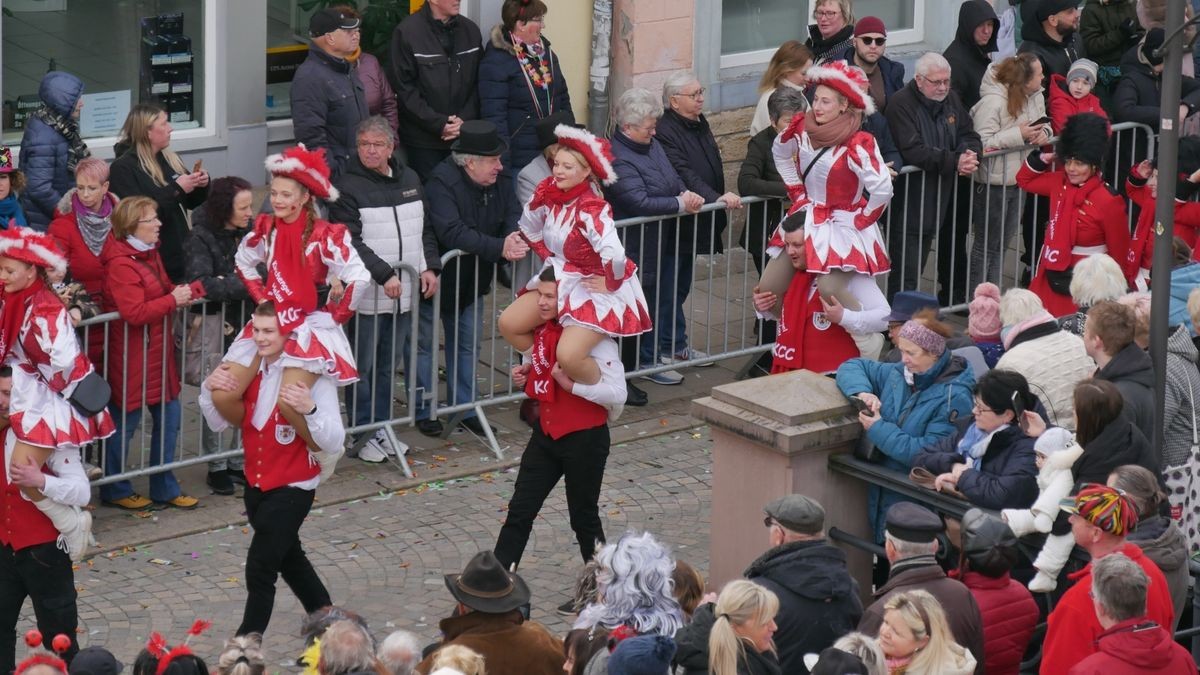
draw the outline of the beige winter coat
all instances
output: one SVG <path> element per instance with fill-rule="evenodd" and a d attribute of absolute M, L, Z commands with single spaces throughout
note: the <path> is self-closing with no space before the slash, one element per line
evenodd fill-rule
<path fill-rule="evenodd" d="M 995 64 L 986 70 L 980 88 L 981 98 L 971 110 L 973 125 L 981 140 L 985 155 L 996 150 L 1020 148 L 1026 144 L 1021 135 L 1020 126 L 1046 116 L 1045 102 L 1041 90 L 1029 96 L 1019 114 L 1014 118 L 1008 112 L 1008 89 L 995 79 Z M 979 168 L 973 176 L 974 181 L 991 185 L 1015 185 L 1017 172 L 1023 162 L 1026 153 L 1014 149 L 994 157 L 981 159 Z"/>

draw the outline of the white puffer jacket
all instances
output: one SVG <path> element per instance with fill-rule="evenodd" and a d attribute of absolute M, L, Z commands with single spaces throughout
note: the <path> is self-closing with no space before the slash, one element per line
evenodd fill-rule
<path fill-rule="evenodd" d="M 992 64 L 986 71 L 980 87 L 981 98 L 970 111 L 975 131 L 979 134 L 986 155 L 989 151 L 1017 148 L 1026 145 L 1020 130 L 1020 126 L 1046 116 L 1045 104 L 1041 89 L 1028 96 L 1024 105 L 1015 118 L 1008 111 L 1009 90 L 995 79 L 996 64 Z M 1024 161 L 1025 153 L 1013 150 L 990 158 L 981 158 L 979 167 L 972 178 L 977 182 L 992 185 L 1015 185 L 1017 172 Z"/>
<path fill-rule="evenodd" d="M 359 212 L 362 225 L 362 239 L 382 260 L 390 265 L 403 262 L 420 271 L 427 269 L 422 240 L 424 221 L 424 210 L 422 202 L 418 201 L 390 206 L 360 208 Z M 358 305 L 358 312 L 364 314 L 391 313 L 393 300 L 387 298 L 381 285 L 373 283 Z M 402 277 L 402 295 L 400 299 L 400 312 L 408 312 L 411 308 L 413 281 L 410 277 L 411 272 L 406 272 Z"/>
<path fill-rule="evenodd" d="M 1049 455 L 1038 474 L 1039 496 L 1030 509 L 1004 509 L 1001 514 L 1016 536 L 1020 537 L 1034 532 L 1048 533 L 1059 511 L 1061 500 L 1070 495 L 1074 480 L 1071 468 L 1084 449 L 1076 443 L 1067 448 Z"/>

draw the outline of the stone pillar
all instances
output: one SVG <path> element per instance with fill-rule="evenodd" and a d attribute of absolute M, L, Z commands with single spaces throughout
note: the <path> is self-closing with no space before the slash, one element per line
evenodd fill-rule
<path fill-rule="evenodd" d="M 862 481 L 829 471 L 827 464 L 830 454 L 851 451 L 862 430 L 853 409 L 832 379 L 804 370 L 713 387 L 712 396 L 694 400 L 691 414 L 710 426 L 713 439 L 712 491 L 709 576 L 713 588 L 740 577 L 746 566 L 769 547 L 763 523 L 763 505 L 778 497 L 797 492 L 815 499 L 826 509 L 826 528 L 834 527 L 869 540 L 871 536 L 867 515 L 867 485 Z M 857 579 L 864 594 L 870 595 L 871 555 L 844 545 L 852 576 Z"/>
<path fill-rule="evenodd" d="M 623 92 L 631 88 L 640 87 L 659 93 L 667 77 L 675 71 L 693 68 L 693 44 L 695 3 L 676 0 L 614 0 L 611 70 L 609 91 L 611 100 L 615 102 Z"/>

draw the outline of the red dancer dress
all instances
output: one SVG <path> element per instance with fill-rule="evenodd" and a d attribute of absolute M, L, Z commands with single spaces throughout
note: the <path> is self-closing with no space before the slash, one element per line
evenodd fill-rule
<path fill-rule="evenodd" d="M 332 378 L 340 386 L 356 382 L 358 375 L 353 351 L 340 325 L 352 318 L 354 303 L 371 282 L 370 274 L 353 247 L 349 233 L 343 225 L 317 219 L 306 246 L 301 241 L 307 218 L 303 215 L 290 224 L 267 213 L 256 219 L 253 231 L 243 239 L 235 256 L 235 263 L 251 297 L 256 303 L 270 299 L 276 306 L 281 330 L 292 334 L 284 349 L 281 364 L 283 368 L 296 367 Z M 225 360 L 249 367 L 257 351 L 252 336 L 252 324 L 248 324 L 226 353 Z M 317 310 L 317 287 L 325 283 L 332 274 L 346 284 L 344 296 L 336 303 L 332 302 Z M 259 264 L 267 265 L 267 279 L 263 279 L 256 270 Z"/>
<path fill-rule="evenodd" d="M 643 291 L 636 277 L 637 264 L 627 259 L 614 224 L 610 205 L 595 192 L 590 181 L 585 181 L 568 191 L 559 190 L 553 177 L 547 177 L 537 187 L 532 198 L 525 208 L 519 224 L 522 235 L 547 266 L 554 268 L 558 286 L 559 323 L 563 326 L 577 325 L 615 337 L 637 335 L 653 329 Z M 580 281 L 589 276 L 603 277 L 610 292 L 593 294 Z M 539 275 L 534 275 L 525 290 L 536 290 Z"/>

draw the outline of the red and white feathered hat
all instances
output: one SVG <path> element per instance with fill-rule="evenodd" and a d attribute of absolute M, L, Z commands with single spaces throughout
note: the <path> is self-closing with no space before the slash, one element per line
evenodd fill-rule
<path fill-rule="evenodd" d="M 0 256 L 6 257 L 63 273 L 67 267 L 67 260 L 52 237 L 44 233 L 38 232 L 30 228 L 16 226 L 11 223 L 8 228 L 0 232 Z"/>
<path fill-rule="evenodd" d="M 324 148 L 309 150 L 302 143 L 286 149 L 281 153 L 268 156 L 265 162 L 266 169 L 274 176 L 282 176 L 298 181 L 316 196 L 326 201 L 337 201 L 339 194 L 330 179 L 330 169 L 325 157 L 326 152 Z"/>
<path fill-rule="evenodd" d="M 616 182 L 617 178 L 613 165 L 614 158 L 609 141 L 598 137 L 583 129 L 563 124 L 559 124 L 555 129 L 555 134 L 558 140 L 558 144 L 579 153 L 584 157 L 596 178 L 605 186 L 609 186 Z"/>
<path fill-rule="evenodd" d="M 869 81 L 865 73 L 859 67 L 850 65 L 844 59 L 810 67 L 805 74 L 810 86 L 824 85 L 834 89 L 846 97 L 851 106 L 863 111 L 867 116 L 877 111 L 869 92 Z"/>

